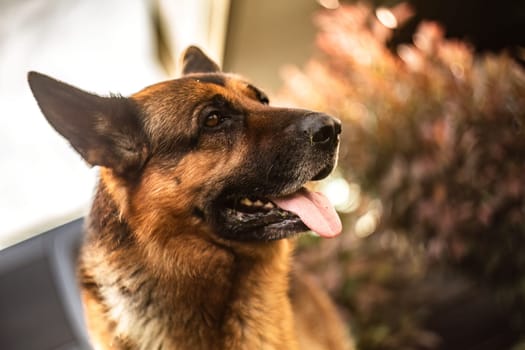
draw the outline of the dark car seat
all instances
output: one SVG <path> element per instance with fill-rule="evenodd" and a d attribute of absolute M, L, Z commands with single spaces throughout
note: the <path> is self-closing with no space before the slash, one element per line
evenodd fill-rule
<path fill-rule="evenodd" d="M 78 219 L 51 230 L 6 249 L 0 251 L 0 350 L 90 350 L 85 332 L 78 288 L 75 277 L 75 263 L 82 236 L 83 219 Z"/>

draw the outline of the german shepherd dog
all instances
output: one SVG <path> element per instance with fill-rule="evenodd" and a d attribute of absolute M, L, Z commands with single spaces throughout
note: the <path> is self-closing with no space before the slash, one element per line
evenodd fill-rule
<path fill-rule="evenodd" d="M 293 236 L 310 229 L 325 237 L 333 237 L 341 232 L 341 223 L 326 198 L 305 188 L 307 182 L 324 178 L 330 173 L 336 162 L 341 125 L 339 121 L 327 115 L 305 110 L 269 107 L 268 97 L 260 90 L 237 75 L 226 74 L 197 47 L 189 47 L 183 57 L 182 77 L 150 86 L 129 97 L 115 96 L 103 97 L 86 92 L 36 72 L 28 73 L 29 84 L 41 110 L 49 122 L 89 164 L 100 167 L 100 178 L 86 225 L 86 237 L 80 253 L 78 272 L 87 325 L 95 349 L 131 349 L 154 350 L 188 349 L 350 349 L 343 327 L 326 295 L 300 273 L 290 267 Z"/>

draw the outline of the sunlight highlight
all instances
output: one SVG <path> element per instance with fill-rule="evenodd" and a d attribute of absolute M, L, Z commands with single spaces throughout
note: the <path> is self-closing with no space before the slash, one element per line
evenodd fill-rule
<path fill-rule="evenodd" d="M 327 9 L 334 10 L 338 8 L 339 8 L 340 4 L 339 0 L 318 0 L 318 3 L 322 6 Z"/>
<path fill-rule="evenodd" d="M 384 7 L 380 7 L 378 8 L 377 8 L 375 13 L 377 18 L 384 26 L 388 28 L 393 29 L 397 28 L 398 24 L 398 21 L 396 17 L 390 9 Z"/>

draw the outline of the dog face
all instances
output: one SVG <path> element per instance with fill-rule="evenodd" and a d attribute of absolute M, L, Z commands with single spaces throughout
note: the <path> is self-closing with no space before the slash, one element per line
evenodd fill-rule
<path fill-rule="evenodd" d="M 102 97 L 88 93 L 35 72 L 29 74 L 30 85 L 42 111 L 54 128 L 66 138 L 88 163 L 101 166 L 101 184 L 107 188 L 116 203 L 120 217 L 128 223 L 134 232 L 146 231 L 153 235 L 174 235 L 183 232 L 229 241 L 267 241 L 284 238 L 311 228 L 325 236 L 332 236 L 340 232 L 340 222 L 323 197 L 305 190 L 303 184 L 326 177 L 335 165 L 341 128 L 338 120 L 326 115 L 305 110 L 270 107 L 267 95 L 238 76 L 222 73 L 216 64 L 195 47 L 189 47 L 184 57 L 183 77 L 151 86 L 127 98 L 117 96 Z"/>

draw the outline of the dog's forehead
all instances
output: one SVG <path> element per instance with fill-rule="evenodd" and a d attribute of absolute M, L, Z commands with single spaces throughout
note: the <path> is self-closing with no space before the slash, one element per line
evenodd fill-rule
<path fill-rule="evenodd" d="M 266 94 L 252 84 L 240 75 L 229 73 L 210 73 L 206 74 L 196 74 L 185 77 L 187 79 L 193 80 L 201 84 L 205 84 L 209 88 L 215 92 L 220 93 L 226 96 L 230 95 L 231 96 L 236 95 L 242 97 L 247 97 L 251 99 L 259 100 L 263 97 L 266 98 Z"/>
<path fill-rule="evenodd" d="M 266 97 L 266 94 L 242 77 L 236 74 L 224 73 L 206 73 L 204 74 L 191 74 L 178 79 L 169 80 L 149 86 L 131 96 L 131 97 L 145 107 L 153 105 L 157 107 L 161 104 L 169 104 L 172 106 L 201 101 L 216 94 L 229 95 L 235 95 L 252 99 L 260 99 L 261 96 Z"/>

